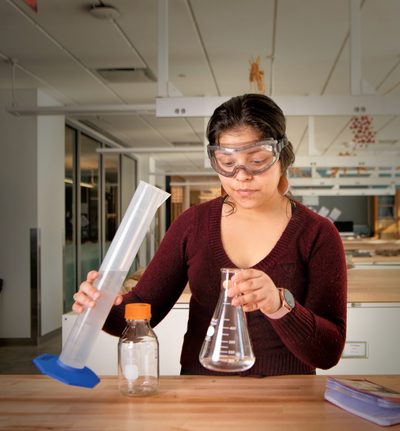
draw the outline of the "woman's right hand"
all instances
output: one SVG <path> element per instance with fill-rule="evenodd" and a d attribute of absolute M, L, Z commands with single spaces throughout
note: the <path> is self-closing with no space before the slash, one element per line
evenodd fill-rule
<path fill-rule="evenodd" d="M 85 308 L 91 308 L 95 307 L 97 299 L 101 296 L 101 292 L 94 287 L 93 283 L 97 278 L 99 274 L 97 271 L 90 271 L 87 275 L 87 277 L 85 281 L 81 283 L 80 287 L 78 292 L 73 295 L 74 303 L 72 306 L 72 310 L 78 313 L 82 313 Z M 114 301 L 114 305 L 120 305 L 122 302 L 122 295 L 118 295 Z"/>

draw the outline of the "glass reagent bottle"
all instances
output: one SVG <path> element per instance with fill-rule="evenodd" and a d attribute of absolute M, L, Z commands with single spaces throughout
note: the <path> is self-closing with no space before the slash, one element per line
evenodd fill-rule
<path fill-rule="evenodd" d="M 118 383 L 120 392 L 124 395 L 129 396 L 141 396 L 150 395 L 158 392 L 159 378 L 159 345 L 157 337 L 150 325 L 151 309 L 150 304 L 140 303 L 126 304 L 125 311 L 125 317 L 127 325 L 119 340 L 118 347 Z"/>

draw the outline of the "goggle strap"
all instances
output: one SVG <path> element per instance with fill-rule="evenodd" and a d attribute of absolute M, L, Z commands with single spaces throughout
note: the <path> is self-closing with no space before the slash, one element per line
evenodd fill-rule
<path fill-rule="evenodd" d="M 280 153 L 284 147 L 288 144 L 288 140 L 286 135 L 284 135 L 279 141 L 278 139 L 277 148 L 278 152 Z"/>

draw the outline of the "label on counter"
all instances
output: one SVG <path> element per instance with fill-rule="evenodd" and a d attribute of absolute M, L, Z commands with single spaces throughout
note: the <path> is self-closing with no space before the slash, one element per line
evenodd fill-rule
<path fill-rule="evenodd" d="M 342 358 L 352 358 L 365 359 L 368 357 L 367 352 L 367 342 L 363 341 L 358 342 L 352 341 L 346 341 L 345 346 L 342 354 Z"/>

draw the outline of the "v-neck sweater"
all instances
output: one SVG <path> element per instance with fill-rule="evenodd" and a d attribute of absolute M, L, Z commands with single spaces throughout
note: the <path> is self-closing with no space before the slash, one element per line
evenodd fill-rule
<path fill-rule="evenodd" d="M 346 330 L 347 274 L 344 250 L 339 233 L 331 221 L 315 213 L 297 201 L 296 208 L 283 233 L 271 251 L 253 267 L 269 275 L 277 287 L 282 287 L 291 291 L 295 299 L 295 308 L 281 319 L 270 319 L 260 311 L 246 313 L 248 328 L 256 360 L 252 368 L 240 374 L 261 376 L 289 374 L 314 374 L 317 368 L 328 369 L 338 362 L 344 346 Z M 131 302 L 146 302 L 151 304 L 152 311 L 151 326 L 156 326 L 170 311 L 189 282 L 191 295 L 187 328 L 182 347 L 181 364 L 183 374 L 219 374 L 206 369 L 200 364 L 198 356 L 220 294 L 220 268 L 235 267 L 224 250 L 221 235 L 221 214 L 224 200 L 220 197 L 189 208 L 172 223 L 143 275 L 134 289 L 124 296 L 123 303 L 112 308 L 104 326 L 106 332 L 119 336 L 125 328 L 124 305 Z"/>

